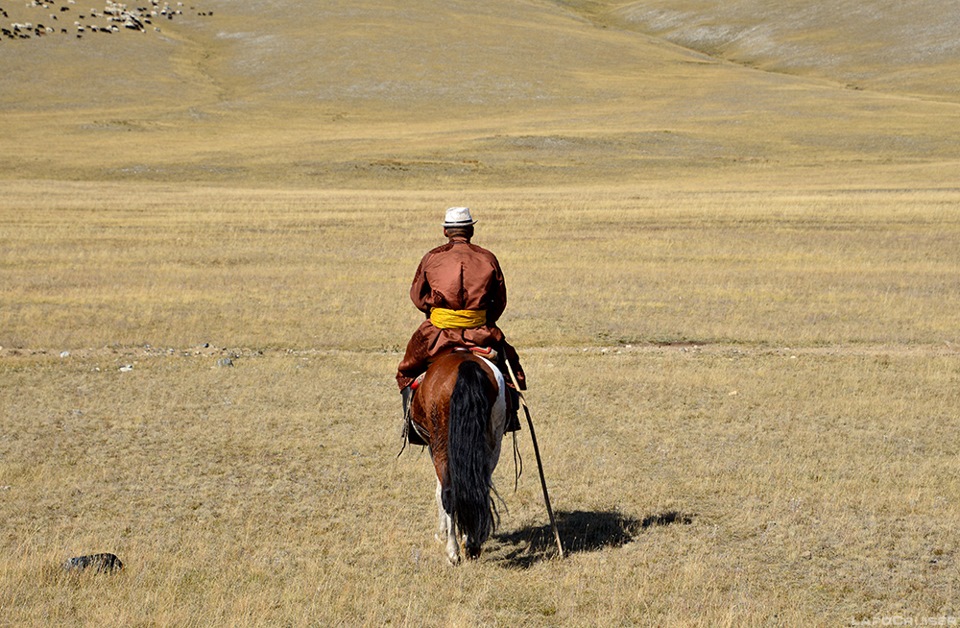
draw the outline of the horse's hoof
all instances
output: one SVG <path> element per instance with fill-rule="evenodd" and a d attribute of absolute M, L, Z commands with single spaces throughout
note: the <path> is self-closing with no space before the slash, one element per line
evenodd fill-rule
<path fill-rule="evenodd" d="M 451 556 L 448 555 L 448 560 L 451 566 L 458 566 L 461 562 L 462 559 L 459 555 Z"/>

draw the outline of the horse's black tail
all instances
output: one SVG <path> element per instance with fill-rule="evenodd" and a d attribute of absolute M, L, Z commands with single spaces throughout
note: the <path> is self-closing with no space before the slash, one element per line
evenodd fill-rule
<path fill-rule="evenodd" d="M 458 377 L 451 396 L 448 443 L 448 481 L 441 494 L 444 510 L 452 516 L 459 530 L 468 536 L 468 553 L 473 557 L 479 555 L 480 546 L 496 527 L 496 512 L 491 493 L 491 483 L 489 477 L 489 461 L 492 454 L 486 437 L 491 409 L 488 393 L 489 379 L 478 363 L 466 360 L 458 369 Z"/>

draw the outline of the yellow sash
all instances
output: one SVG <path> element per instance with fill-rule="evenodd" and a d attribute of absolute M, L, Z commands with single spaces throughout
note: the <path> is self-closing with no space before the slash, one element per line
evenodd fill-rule
<path fill-rule="evenodd" d="M 432 308 L 430 314 L 430 319 L 433 326 L 439 329 L 463 329 L 479 327 L 486 324 L 486 310 L 456 310 L 441 308 Z"/>

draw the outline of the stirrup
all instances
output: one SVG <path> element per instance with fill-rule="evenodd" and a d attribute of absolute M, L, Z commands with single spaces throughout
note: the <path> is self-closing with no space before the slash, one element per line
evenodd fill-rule
<path fill-rule="evenodd" d="M 403 408 L 403 419 L 402 438 L 405 443 L 409 443 L 410 445 L 427 446 L 428 444 L 425 439 L 411 419 L 410 412 L 410 406 L 415 390 L 415 386 L 409 385 L 401 390 Z M 413 383 L 418 385 L 419 381 Z"/>

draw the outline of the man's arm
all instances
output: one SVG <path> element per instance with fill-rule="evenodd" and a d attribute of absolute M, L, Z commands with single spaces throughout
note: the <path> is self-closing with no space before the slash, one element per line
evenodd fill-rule
<path fill-rule="evenodd" d="M 507 295 L 505 281 L 498 261 L 494 256 L 493 263 L 495 271 L 493 279 L 494 284 L 490 303 L 487 308 L 487 322 L 491 325 L 495 324 L 505 310 L 507 302 Z"/>
<path fill-rule="evenodd" d="M 429 254 L 427 254 L 421 261 L 416 271 L 410 290 L 410 298 L 414 305 L 428 316 L 430 312 L 430 307 L 427 303 L 427 299 L 432 295 L 432 289 L 429 285 L 425 272 L 423 270 Z"/>

